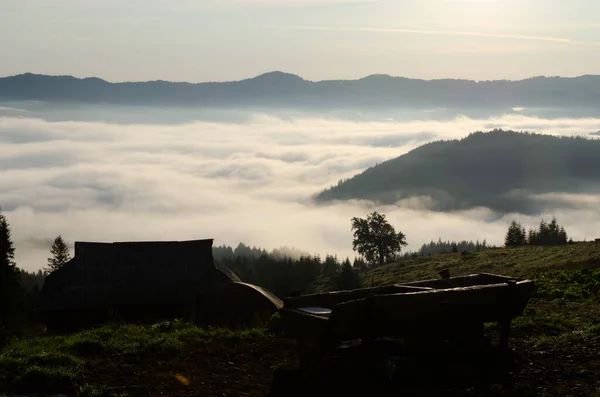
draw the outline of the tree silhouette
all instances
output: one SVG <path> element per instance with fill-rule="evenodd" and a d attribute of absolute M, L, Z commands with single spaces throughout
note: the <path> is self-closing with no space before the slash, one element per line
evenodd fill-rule
<path fill-rule="evenodd" d="M 353 268 L 358 271 L 365 270 L 367 269 L 367 264 L 363 259 L 359 257 L 355 257 L 354 261 L 353 262 Z"/>
<path fill-rule="evenodd" d="M 335 275 L 338 271 L 340 267 L 337 257 L 329 255 L 326 255 L 325 262 L 324 260 L 323 267 L 323 274 L 331 277 Z"/>
<path fill-rule="evenodd" d="M 539 225 L 538 229 L 530 228 L 527 234 L 520 224 L 515 221 L 512 222 L 505 237 L 505 246 L 517 246 L 526 244 L 534 246 L 543 246 L 562 245 L 567 244 L 569 240 L 565 228 L 558 223 L 557 219 L 553 217 L 550 223 L 549 223 L 542 219 Z"/>
<path fill-rule="evenodd" d="M 568 237 L 566 231 L 563 226 L 559 225 L 557 220 L 554 216 L 550 223 L 548 223 L 544 220 L 541 221 L 538 230 L 531 229 L 529 233 L 529 245 L 535 245 L 549 246 L 554 245 L 563 245 L 568 243 Z"/>
<path fill-rule="evenodd" d="M 20 304 L 21 304 L 22 292 L 20 274 L 14 261 L 14 248 L 12 240 L 10 227 L 5 216 L 0 211 L 0 334 L 4 326 L 9 325 L 16 315 Z"/>
<path fill-rule="evenodd" d="M 52 245 L 50 250 L 52 257 L 48 258 L 48 264 L 47 271 L 50 273 L 55 271 L 59 269 L 72 258 L 71 257 L 68 247 L 60 234 L 55 239 Z"/>
<path fill-rule="evenodd" d="M 400 253 L 402 247 L 407 245 L 405 235 L 401 232 L 396 233 L 394 227 L 385 219 L 385 215 L 374 212 L 368 215 L 366 219 L 354 217 L 351 221 L 354 239 L 353 240 L 353 249 L 366 258 L 366 260 L 372 264 L 378 263 L 380 265 L 384 264 L 387 259 L 392 259 L 396 254 Z"/>
<path fill-rule="evenodd" d="M 525 230 L 521 224 L 513 220 L 509 227 L 505 237 L 505 247 L 515 247 L 522 246 L 527 244 L 527 234 Z"/>
<path fill-rule="evenodd" d="M 335 285 L 338 290 L 349 290 L 356 289 L 361 287 L 361 283 L 355 270 L 347 258 L 342 264 L 338 273 L 335 275 L 334 280 Z"/>

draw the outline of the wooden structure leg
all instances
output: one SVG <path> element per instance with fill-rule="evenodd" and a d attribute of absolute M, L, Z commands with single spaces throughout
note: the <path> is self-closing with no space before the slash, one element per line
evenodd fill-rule
<path fill-rule="evenodd" d="M 509 337 L 512 319 L 506 319 L 499 322 L 500 328 L 500 347 L 505 350 L 508 350 L 509 344 Z"/>

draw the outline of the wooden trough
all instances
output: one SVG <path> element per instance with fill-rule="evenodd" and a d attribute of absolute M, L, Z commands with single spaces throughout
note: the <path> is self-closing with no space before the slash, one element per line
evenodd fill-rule
<path fill-rule="evenodd" d="M 344 341 L 360 340 L 364 343 L 382 337 L 401 339 L 412 345 L 421 342 L 429 345 L 441 341 L 452 341 L 464 346 L 471 346 L 483 338 L 483 324 L 489 322 L 497 322 L 501 328 L 500 346 L 507 348 L 511 321 L 522 314 L 531 296 L 534 286 L 533 281 L 482 273 L 459 277 L 450 277 L 447 272 L 441 272 L 442 279 L 415 282 L 372 288 L 289 297 L 284 300 L 284 306 L 280 311 L 285 335 L 297 340 L 301 364 L 305 366 L 312 359 L 325 355 Z"/>

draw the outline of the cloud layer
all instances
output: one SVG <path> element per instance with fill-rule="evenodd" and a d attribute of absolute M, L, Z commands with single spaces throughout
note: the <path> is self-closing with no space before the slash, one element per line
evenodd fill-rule
<path fill-rule="evenodd" d="M 286 245 L 321 254 L 352 255 L 350 217 L 363 215 L 375 208 L 368 203 L 351 202 L 321 207 L 314 207 L 309 200 L 312 194 L 381 161 L 400 155 L 426 142 L 462 137 L 471 132 L 499 127 L 564 135 L 585 135 L 600 129 L 600 119 L 544 119 L 515 115 L 480 120 L 458 117 L 450 121 L 389 120 L 364 122 L 304 116 L 283 118 L 257 113 L 241 121 L 199 121 L 182 124 L 124 124 L 82 121 L 47 121 L 28 115 L 0 117 L 0 203 L 12 226 L 19 266 L 31 270 L 45 266 L 50 239 L 61 233 L 67 241 L 82 240 L 115 241 L 130 240 L 215 238 L 215 244 L 236 244 L 241 241 L 269 249 Z M 506 225 L 514 215 L 499 216 L 484 208 L 450 214 L 427 212 L 422 200 L 412 199 L 393 207 L 381 208 L 397 228 L 405 233 L 414 248 L 431 239 L 477 239 L 500 244 Z M 555 214 L 575 239 L 593 238 L 600 223 L 598 197 L 557 195 L 542 198 L 571 204 Z M 518 216 L 527 226 L 540 220 Z"/>

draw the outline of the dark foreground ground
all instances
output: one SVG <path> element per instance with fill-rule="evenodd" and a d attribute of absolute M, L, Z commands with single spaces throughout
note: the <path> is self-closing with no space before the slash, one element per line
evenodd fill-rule
<path fill-rule="evenodd" d="M 379 396 L 600 396 L 600 326 L 592 325 L 584 329 L 580 322 L 566 320 L 560 309 L 598 323 L 598 306 L 574 304 L 548 307 L 544 314 L 528 314 L 514 326 L 510 352 L 502 352 L 493 348 L 483 352 L 468 354 L 447 348 L 435 348 L 429 353 L 406 352 L 400 345 L 386 341 L 376 341 L 367 349 L 358 344 L 338 351 L 332 361 L 319 370 L 303 373 L 299 371 L 294 342 L 257 330 L 238 332 L 199 329 L 185 324 L 172 328 L 129 326 L 106 327 L 65 336 L 50 336 L 18 340 L 11 343 L 0 353 L 0 395 L 59 395 L 91 397 L 108 396 L 325 396 L 350 395 Z M 488 333 L 493 335 L 495 329 L 487 328 Z"/>
<path fill-rule="evenodd" d="M 333 396 L 342 394 L 380 396 L 394 395 L 429 396 L 600 396 L 600 345 L 596 343 L 579 346 L 566 343 L 557 348 L 537 349 L 517 343 L 511 353 L 490 352 L 476 355 L 458 355 L 454 353 L 414 355 L 407 357 L 394 357 L 384 360 L 369 357 L 369 353 L 348 353 L 344 359 L 335 360 L 328 369 L 305 376 L 298 372 L 294 345 L 288 341 L 275 339 L 260 341 L 234 341 L 203 343 L 189 348 L 185 353 L 169 359 L 160 356 L 148 357 L 142 361 L 131 360 L 90 362 L 82 377 L 98 391 L 107 389 L 115 394 L 166 396 L 312 396 L 322 395 Z"/>

